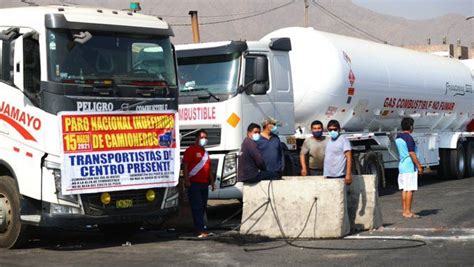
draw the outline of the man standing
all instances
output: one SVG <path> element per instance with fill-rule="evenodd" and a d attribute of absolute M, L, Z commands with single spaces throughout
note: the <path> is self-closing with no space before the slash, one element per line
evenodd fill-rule
<path fill-rule="evenodd" d="M 400 161 L 399 164 L 399 172 L 398 181 L 399 189 L 402 190 L 402 199 L 403 217 L 408 218 L 418 218 L 419 216 L 413 213 L 411 209 L 412 208 L 413 192 L 417 190 L 417 186 L 418 174 L 422 175 L 423 169 L 416 155 L 416 145 L 412 136 L 410 135 L 413 131 L 414 119 L 410 117 L 403 118 L 401 122 L 402 132 L 397 135 L 395 141 L 399 154 Z"/>
<path fill-rule="evenodd" d="M 301 172 L 301 176 L 308 176 L 308 169 L 306 165 L 306 155 L 310 154 L 309 155 L 309 175 L 313 176 L 318 175 L 323 175 L 323 170 L 324 158 L 326 146 L 328 142 L 328 138 L 322 135 L 323 133 L 323 125 L 321 121 L 315 119 L 311 124 L 312 137 L 307 138 L 304 142 L 301 149 L 300 156 Z"/>
<path fill-rule="evenodd" d="M 278 175 L 280 178 L 284 168 L 284 157 L 282 148 L 280 140 L 278 136 L 278 122 L 272 118 L 266 118 L 262 123 L 262 127 L 261 138 L 257 142 L 257 146 L 265 162 L 266 170 L 278 173 Z"/>
<path fill-rule="evenodd" d="M 252 122 L 248 127 L 247 132 L 247 136 L 244 140 L 241 147 L 241 153 L 239 158 L 238 171 L 238 180 L 242 182 L 249 183 L 256 183 L 262 180 L 272 180 L 277 178 L 278 174 L 270 171 L 266 171 L 266 168 L 264 160 L 260 152 L 257 147 L 257 142 L 261 138 L 260 134 L 261 130 L 260 126 Z"/>
<path fill-rule="evenodd" d="M 325 152 L 324 165 L 324 176 L 328 178 L 344 178 L 346 184 L 349 185 L 352 183 L 352 157 L 351 146 L 349 140 L 344 136 L 340 135 L 340 123 L 336 120 L 329 120 L 327 127 L 329 134 L 331 140 L 327 144 Z"/>
<path fill-rule="evenodd" d="M 198 130 L 195 136 L 195 143 L 187 148 L 183 157 L 183 168 L 184 184 L 187 189 L 188 187 L 188 197 L 193 217 L 195 231 L 197 232 L 199 238 L 204 238 L 208 236 L 208 234 L 205 229 L 205 221 L 204 217 L 206 212 L 208 197 L 208 188 L 210 184 L 213 191 L 215 190 L 214 179 L 211 169 L 211 163 L 208 152 L 203 148 L 207 145 L 208 135 L 205 130 Z"/>

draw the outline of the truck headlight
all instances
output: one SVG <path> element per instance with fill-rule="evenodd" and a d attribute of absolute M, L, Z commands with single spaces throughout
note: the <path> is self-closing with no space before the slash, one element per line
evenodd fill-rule
<path fill-rule="evenodd" d="M 237 159 L 237 154 L 235 153 L 228 153 L 224 158 L 224 162 L 223 166 L 221 187 L 231 186 L 235 184 L 236 182 Z"/>
<path fill-rule="evenodd" d="M 81 210 L 79 208 L 68 206 L 51 203 L 50 206 L 50 214 L 82 214 Z"/>
<path fill-rule="evenodd" d="M 177 187 L 169 187 L 166 192 L 166 196 L 164 208 L 170 208 L 178 206 L 178 196 L 179 196 Z"/>
<path fill-rule="evenodd" d="M 48 170 L 52 171 L 55 183 L 55 192 L 57 196 L 58 199 L 60 199 L 71 202 L 76 203 L 78 203 L 78 199 L 76 195 L 62 195 L 61 186 L 61 175 L 60 164 L 53 162 L 45 160 L 44 165 Z"/>

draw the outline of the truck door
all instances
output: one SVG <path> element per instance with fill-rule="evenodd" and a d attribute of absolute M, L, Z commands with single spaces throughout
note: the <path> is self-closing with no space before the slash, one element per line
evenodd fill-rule
<path fill-rule="evenodd" d="M 249 123 L 254 122 L 260 124 L 264 118 L 270 116 L 280 121 L 282 125 L 279 131 L 281 135 L 292 135 L 294 132 L 294 106 L 289 57 L 287 51 L 272 51 L 268 54 L 250 54 L 245 57 L 245 75 L 243 84 L 247 85 L 258 79 L 257 83 L 247 86 L 242 100 L 243 106 L 243 123 L 244 129 Z M 262 77 L 256 77 L 256 75 L 260 76 L 264 68 L 266 72 L 267 80 L 261 80 Z M 266 60 L 266 66 L 261 62 Z"/>
<path fill-rule="evenodd" d="M 295 128 L 294 105 L 293 89 L 292 87 L 290 65 L 289 57 L 287 52 L 272 50 L 270 55 L 271 71 L 271 80 L 273 85 L 271 93 L 271 96 L 274 113 L 274 118 L 281 122 L 282 124 L 281 128 L 279 129 L 280 135 L 293 135 Z"/>
<path fill-rule="evenodd" d="M 275 117 L 274 107 L 272 94 L 273 86 L 270 77 L 270 67 L 268 63 L 269 61 L 267 54 L 261 53 L 257 54 L 249 54 L 245 56 L 244 73 L 243 82 L 245 90 L 242 94 L 242 103 L 243 107 L 242 112 L 242 122 L 244 132 L 243 136 L 246 136 L 246 129 L 249 124 L 253 122 L 259 124 L 261 123 L 264 118 L 268 116 Z M 261 79 L 257 81 L 257 75 L 261 75 L 266 76 L 266 79 Z"/>

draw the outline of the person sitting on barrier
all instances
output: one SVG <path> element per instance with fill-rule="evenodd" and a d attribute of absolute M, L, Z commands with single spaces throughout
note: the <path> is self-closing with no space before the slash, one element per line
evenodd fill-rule
<path fill-rule="evenodd" d="M 262 123 L 262 128 L 261 137 L 257 142 L 257 146 L 264 159 L 267 171 L 277 172 L 280 178 L 284 169 L 284 156 L 282 146 L 280 140 L 278 136 L 278 129 L 279 121 L 269 117 L 264 119 Z"/>
<path fill-rule="evenodd" d="M 200 130 L 196 132 L 195 143 L 190 146 L 185 150 L 182 162 L 183 166 L 184 185 L 188 190 L 188 197 L 191 208 L 194 223 L 194 227 L 197 233 L 199 238 L 204 238 L 208 236 L 205 226 L 205 215 L 207 206 L 209 185 L 211 185 L 211 190 L 215 191 L 214 178 L 211 169 L 211 161 L 208 152 L 204 149 L 207 143 L 208 133 L 204 130 Z"/>
<path fill-rule="evenodd" d="M 398 134 L 395 140 L 399 155 L 399 170 L 398 181 L 399 189 L 402 190 L 402 199 L 403 217 L 408 218 L 417 218 L 420 217 L 411 211 L 412 205 L 413 194 L 418 188 L 418 174 L 423 174 L 423 169 L 416 155 L 416 145 L 412 136 L 414 119 L 410 117 L 403 118 L 401 122 L 402 132 Z"/>
<path fill-rule="evenodd" d="M 344 136 L 340 134 L 340 123 L 336 120 L 330 120 L 327 125 L 327 129 L 331 140 L 327 144 L 325 152 L 324 165 L 324 176 L 328 178 L 344 178 L 347 185 L 350 185 L 352 182 L 352 157 L 351 146 L 349 140 Z"/>
<path fill-rule="evenodd" d="M 306 139 L 303 144 L 301 149 L 300 156 L 301 172 L 301 176 L 308 176 L 308 169 L 306 163 L 306 155 L 310 154 L 309 155 L 309 175 L 313 176 L 318 175 L 323 175 L 323 167 L 325 151 L 328 140 L 329 139 L 322 135 L 323 133 L 323 125 L 321 121 L 316 120 L 311 123 L 312 136 Z"/>
<path fill-rule="evenodd" d="M 250 123 L 247 129 L 247 136 L 242 143 L 241 150 L 238 167 L 238 180 L 245 183 L 256 183 L 262 180 L 272 180 L 278 178 L 278 174 L 276 172 L 266 171 L 265 162 L 260 152 L 257 147 L 257 142 L 261 137 L 260 135 L 261 129 L 259 125 L 254 123 Z"/>

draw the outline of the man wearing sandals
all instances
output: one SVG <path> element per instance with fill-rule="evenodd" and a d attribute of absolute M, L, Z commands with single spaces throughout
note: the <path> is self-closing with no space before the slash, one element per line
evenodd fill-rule
<path fill-rule="evenodd" d="M 398 185 L 400 190 L 402 190 L 402 197 L 403 217 L 408 218 L 418 218 L 419 216 L 413 213 L 412 210 L 413 192 L 418 190 L 418 174 L 422 175 L 423 169 L 416 155 L 416 145 L 412 136 L 410 135 L 413 131 L 414 118 L 408 117 L 407 118 L 403 118 L 401 122 L 402 132 L 398 134 L 395 140 L 400 158 L 399 167 Z"/>

